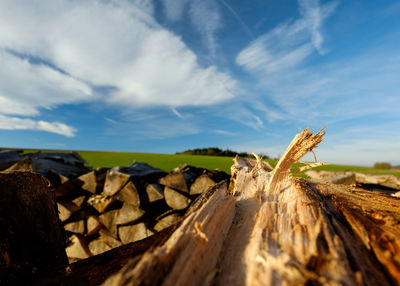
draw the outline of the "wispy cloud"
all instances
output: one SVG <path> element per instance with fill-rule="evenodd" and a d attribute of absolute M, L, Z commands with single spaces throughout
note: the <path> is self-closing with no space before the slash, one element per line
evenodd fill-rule
<path fill-rule="evenodd" d="M 164 13 L 168 20 L 174 22 L 179 20 L 183 18 L 184 13 L 183 13 L 186 6 L 189 2 L 189 0 L 160 0 L 163 5 Z"/>
<path fill-rule="evenodd" d="M 74 137 L 77 130 L 74 128 L 65 124 L 58 122 L 37 121 L 27 118 L 22 118 L 5 116 L 0 114 L 0 129 L 9 130 L 36 130 L 45 131 L 49 132 L 54 133 L 68 137 Z"/>
<path fill-rule="evenodd" d="M 184 117 L 181 113 L 180 114 L 176 108 L 172 107 L 171 109 L 174 114 L 179 118 L 183 120 L 184 120 Z"/>
<path fill-rule="evenodd" d="M 186 14 L 190 19 L 191 24 L 194 28 L 201 36 L 205 45 L 210 53 L 211 57 L 216 57 L 217 46 L 216 33 L 222 27 L 221 18 L 216 0 L 162 0 L 164 14 L 169 21 L 176 22 L 182 20 Z M 183 13 L 187 10 L 187 14 Z"/>
<path fill-rule="evenodd" d="M 238 135 L 236 133 L 224 130 L 223 130 L 215 129 L 217 130 L 212 130 L 213 133 L 224 135 L 230 136 L 234 136 Z"/>
<path fill-rule="evenodd" d="M 240 25 L 245 33 L 247 34 L 250 39 L 254 39 L 255 37 L 253 33 L 245 22 L 244 22 L 235 9 L 224 0 L 220 0 L 218 1 L 224 5 L 227 9 L 234 17 Z"/>
<path fill-rule="evenodd" d="M 309 56 L 311 55 L 314 49 L 322 53 L 322 48 L 323 38 L 319 30 L 323 21 L 333 12 L 337 5 L 335 1 L 321 6 L 318 5 L 318 1 L 304 0 L 299 1 L 302 18 L 295 21 L 288 21 L 280 25 L 258 38 L 238 54 L 236 60 L 237 64 L 251 72 L 260 74 L 264 77 L 292 69 L 298 66 Z"/>
<path fill-rule="evenodd" d="M 217 46 L 216 39 L 215 35 L 217 31 L 221 26 L 221 20 L 217 5 L 215 0 L 192 0 L 189 12 L 191 17 L 191 21 L 196 29 L 201 33 L 212 56 L 214 57 L 216 54 Z"/>

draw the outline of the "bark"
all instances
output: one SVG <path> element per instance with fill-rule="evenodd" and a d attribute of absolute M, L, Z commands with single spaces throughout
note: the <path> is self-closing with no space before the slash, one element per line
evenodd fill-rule
<path fill-rule="evenodd" d="M 58 217 L 56 205 L 53 199 L 54 194 L 50 192 L 48 186 L 49 182 L 38 174 L 27 172 L 0 172 L 0 285 L 18 283 L 26 279 L 35 272 L 42 272 L 59 265 L 67 263 L 67 257 L 65 251 L 65 235 Z"/>

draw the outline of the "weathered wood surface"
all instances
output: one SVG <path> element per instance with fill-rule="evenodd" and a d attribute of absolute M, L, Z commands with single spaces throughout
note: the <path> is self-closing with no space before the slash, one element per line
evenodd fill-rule
<path fill-rule="evenodd" d="M 42 272 L 50 269 L 53 267 L 64 264 L 68 262 L 65 250 L 65 244 L 64 231 L 58 218 L 56 205 L 52 197 L 53 196 L 48 187 L 48 181 L 38 174 L 27 172 L 0 172 L 0 285 L 16 284 L 21 283 L 31 275 L 36 272 Z"/>
<path fill-rule="evenodd" d="M 295 138 L 273 171 L 262 161 L 253 162 L 237 158 L 232 169 L 232 182 L 229 191 L 221 183 L 202 196 L 193 206 L 179 226 L 163 244 L 149 250 L 106 281 L 104 285 L 315 285 L 385 285 L 400 284 L 400 200 L 388 195 L 347 186 L 324 183 L 312 183 L 304 180 L 290 178 L 289 172 L 290 166 L 322 141 L 323 132 L 314 134 L 306 130 Z"/>

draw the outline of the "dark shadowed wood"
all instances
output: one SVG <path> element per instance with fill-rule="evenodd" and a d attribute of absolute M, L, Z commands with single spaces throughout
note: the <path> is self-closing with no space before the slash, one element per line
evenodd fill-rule
<path fill-rule="evenodd" d="M 14 283 L 25 278 L 35 272 L 48 270 L 50 268 L 67 263 L 67 258 L 65 252 L 65 235 L 58 218 L 56 205 L 53 199 L 54 194 L 50 192 L 48 186 L 49 182 L 38 174 L 29 172 L 0 172 L 0 284 Z"/>

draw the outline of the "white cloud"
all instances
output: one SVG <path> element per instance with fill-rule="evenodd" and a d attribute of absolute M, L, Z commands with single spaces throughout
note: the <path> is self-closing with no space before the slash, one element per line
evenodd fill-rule
<path fill-rule="evenodd" d="M 22 59 L 7 52 L 0 50 L 0 114 L 8 114 L 30 116 L 39 114 L 39 109 L 44 108 L 48 109 L 61 104 L 76 102 L 90 99 L 94 97 L 90 86 L 83 82 L 42 64 L 31 64 L 27 59 Z"/>
<path fill-rule="evenodd" d="M 15 114 L 28 116 L 39 115 L 41 108 L 52 108 L 63 104 L 80 102 L 94 98 L 91 86 L 107 86 L 114 90 L 105 97 L 106 102 L 117 104 L 125 108 L 133 108 L 149 106 L 165 106 L 176 107 L 188 105 L 200 106 L 214 104 L 234 97 L 236 82 L 229 74 L 221 72 L 214 66 L 202 67 L 197 61 L 197 57 L 183 42 L 180 38 L 159 25 L 154 18 L 154 8 L 151 1 L 141 0 L 111 0 L 107 1 L 95 0 L 78 1 L 54 0 L 26 1 L 22 0 L 5 0 L 0 2 L 0 46 L 3 65 L 0 69 L 1 78 L 0 97 L 0 112 L 4 114 Z M 39 60 L 34 63 L 22 59 L 3 50 Z M 205 31 L 213 31 L 212 26 L 206 26 Z"/>
<path fill-rule="evenodd" d="M 6 116 L 0 114 L 0 129 L 7 130 L 36 130 L 45 131 L 58 134 L 69 137 L 74 137 L 77 130 L 76 129 L 65 124 L 59 122 L 55 122 L 37 121 L 27 118 L 10 117 Z"/>

